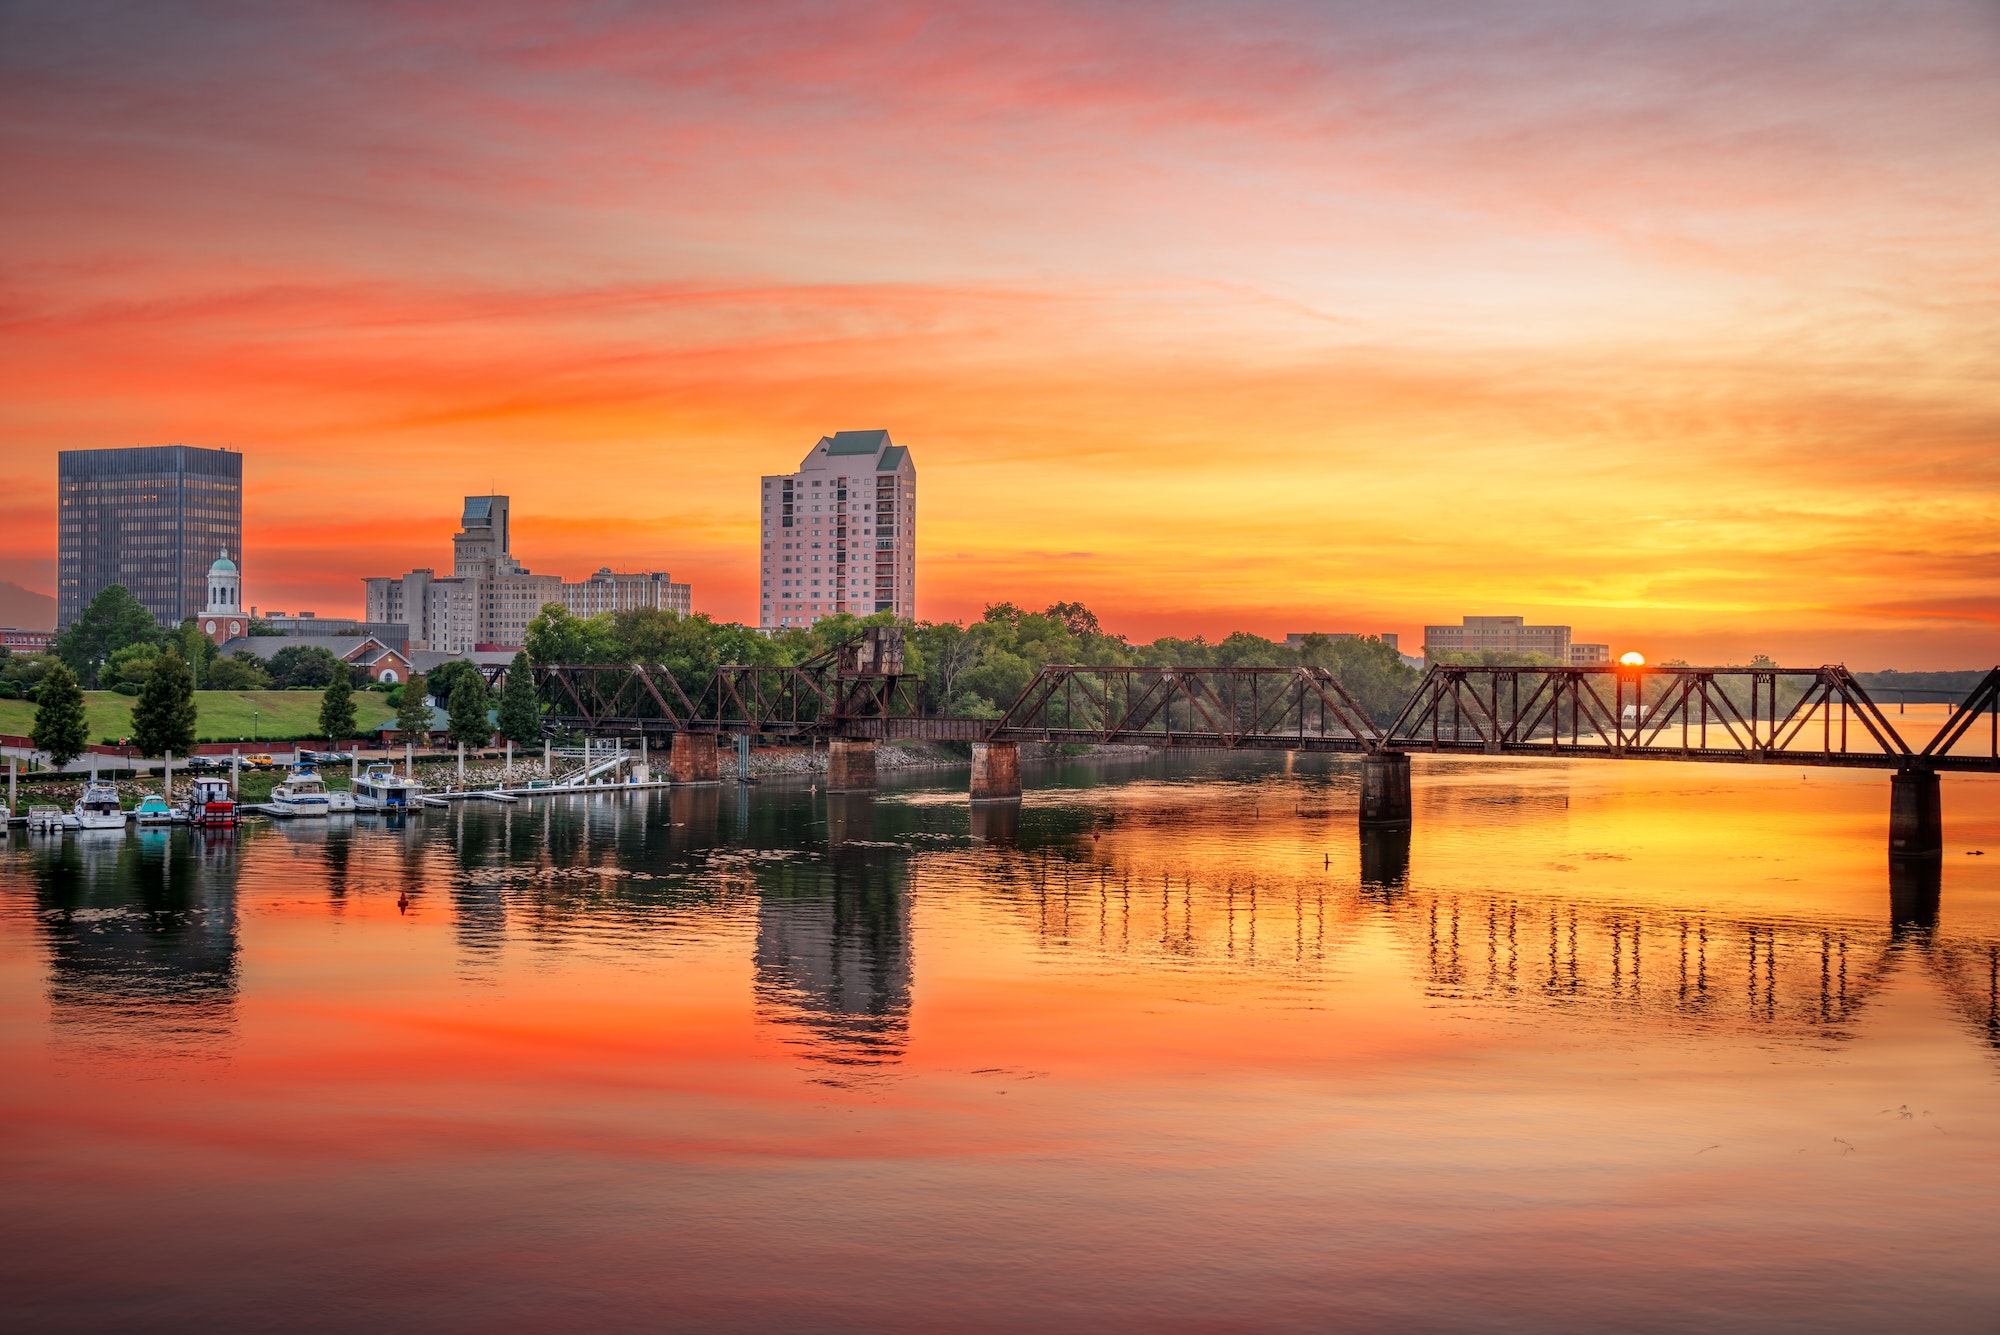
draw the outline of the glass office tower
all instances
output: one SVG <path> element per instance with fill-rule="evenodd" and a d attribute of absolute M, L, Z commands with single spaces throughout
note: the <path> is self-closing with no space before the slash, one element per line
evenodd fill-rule
<path fill-rule="evenodd" d="M 58 626 L 67 628 L 102 589 L 115 582 L 128 588 L 163 624 L 173 625 L 200 612 L 207 599 L 207 571 L 221 552 L 242 567 L 242 454 L 177 445 L 59 452 L 58 521 Z"/>

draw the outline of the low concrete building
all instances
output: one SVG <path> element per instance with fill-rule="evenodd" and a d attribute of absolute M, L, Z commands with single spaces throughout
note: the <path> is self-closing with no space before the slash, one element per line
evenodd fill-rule
<path fill-rule="evenodd" d="M 57 632 L 51 630 L 37 630 L 7 627 L 0 629 L 0 646 L 11 652 L 25 654 L 47 652 L 52 646 Z"/>
<path fill-rule="evenodd" d="M 1527 625 L 1523 616 L 1466 616 L 1458 626 L 1426 625 L 1424 649 L 1428 658 L 1440 653 L 1489 652 L 1542 655 L 1560 664 L 1570 663 L 1571 627 L 1564 625 Z"/>

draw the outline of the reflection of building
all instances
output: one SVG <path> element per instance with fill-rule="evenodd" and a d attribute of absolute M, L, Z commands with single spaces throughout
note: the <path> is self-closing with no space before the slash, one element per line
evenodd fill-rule
<path fill-rule="evenodd" d="M 133 837 L 106 831 L 106 837 L 81 836 L 36 849 L 31 868 L 39 884 L 40 924 L 46 937 L 51 1022 L 59 1037 L 127 1052 L 136 1057 L 191 1055 L 210 1048 L 233 1031 L 237 986 L 237 920 L 234 891 L 233 845 L 212 853 L 200 833 L 156 831 Z"/>
<path fill-rule="evenodd" d="M 466 496 L 459 533 L 455 534 L 453 575 L 441 578 L 430 568 L 414 570 L 404 576 L 365 578 L 367 622 L 407 625 L 410 649 L 458 655 L 485 648 L 517 648 L 524 643 L 527 626 L 547 603 L 560 603 L 577 616 L 641 609 L 670 610 L 686 616 L 691 610 L 691 586 L 673 583 L 666 571 L 615 574 L 607 566 L 581 582 L 566 582 L 558 575 L 534 575 L 511 555 L 511 501 L 508 496 Z"/>
<path fill-rule="evenodd" d="M 907 449 L 891 443 L 886 430 L 844 431 L 820 439 L 793 474 L 763 476 L 760 485 L 760 627 L 809 626 L 828 614 L 892 612 L 900 618 L 914 618 L 914 535 L 915 467 Z"/>
<path fill-rule="evenodd" d="M 60 452 L 58 458 L 58 523 L 57 626 L 69 627 L 104 587 L 121 583 L 164 625 L 177 625 L 206 605 L 208 570 L 217 550 L 242 553 L 242 454 L 176 445 Z"/>
<path fill-rule="evenodd" d="M 760 894 L 755 966 L 759 1018 L 787 1027 L 791 1039 L 819 1059 L 838 1065 L 869 1066 L 897 1062 L 906 1044 L 912 984 L 912 960 L 907 897 L 888 868 L 865 865 L 825 869 L 826 882 L 819 886 L 766 887 Z"/>

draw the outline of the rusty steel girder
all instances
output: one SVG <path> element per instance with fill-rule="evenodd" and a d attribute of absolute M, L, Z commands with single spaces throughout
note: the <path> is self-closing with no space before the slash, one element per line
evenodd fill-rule
<path fill-rule="evenodd" d="M 1057 665 L 1043 668 L 999 720 L 988 727 L 987 739 L 1111 744 L 1122 742 L 1165 746 L 1370 752 L 1379 748 L 1384 734 L 1330 672 L 1314 667 L 1191 668 Z"/>
<path fill-rule="evenodd" d="M 1395 749 L 1498 754 L 1557 754 L 1866 765 L 1897 768 L 1921 767 L 1923 762 L 1847 668 L 1834 664 L 1814 668 L 1576 667 L 1503 667 L 1433 665 L 1389 731 L 1387 745 Z"/>
<path fill-rule="evenodd" d="M 537 694 L 545 706 L 545 726 L 561 731 L 624 735 L 663 735 L 688 729 L 696 711 L 672 673 L 662 665 L 632 663 L 535 666 Z"/>

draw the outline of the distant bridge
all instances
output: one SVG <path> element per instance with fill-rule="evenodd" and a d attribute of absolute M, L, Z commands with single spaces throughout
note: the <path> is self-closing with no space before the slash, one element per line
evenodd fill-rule
<path fill-rule="evenodd" d="M 2000 667 L 1988 673 L 1950 712 L 1947 724 L 1919 748 L 1906 739 L 1851 672 L 1839 665 L 1799 668 L 1431 666 L 1392 720 L 1383 725 L 1328 670 L 1314 667 L 1047 666 L 997 720 L 926 715 L 919 709 L 899 627 L 875 627 L 797 666 L 718 666 L 694 697 L 663 666 L 644 664 L 536 665 L 536 683 L 551 730 L 673 741 L 676 778 L 708 782 L 717 777 L 712 745 L 704 755 L 693 739 L 734 735 L 829 740 L 829 787 L 874 787 L 872 743 L 897 738 L 974 743 L 974 798 L 1019 796 L 1017 744 L 1027 742 L 1349 754 L 1364 758 L 1362 821 L 1395 824 L 1410 819 L 1408 757 L 1412 752 L 1863 767 L 1893 770 L 1891 846 L 1898 852 L 1925 853 L 1942 848 L 1936 775 L 1941 771 L 2000 772 Z"/>

